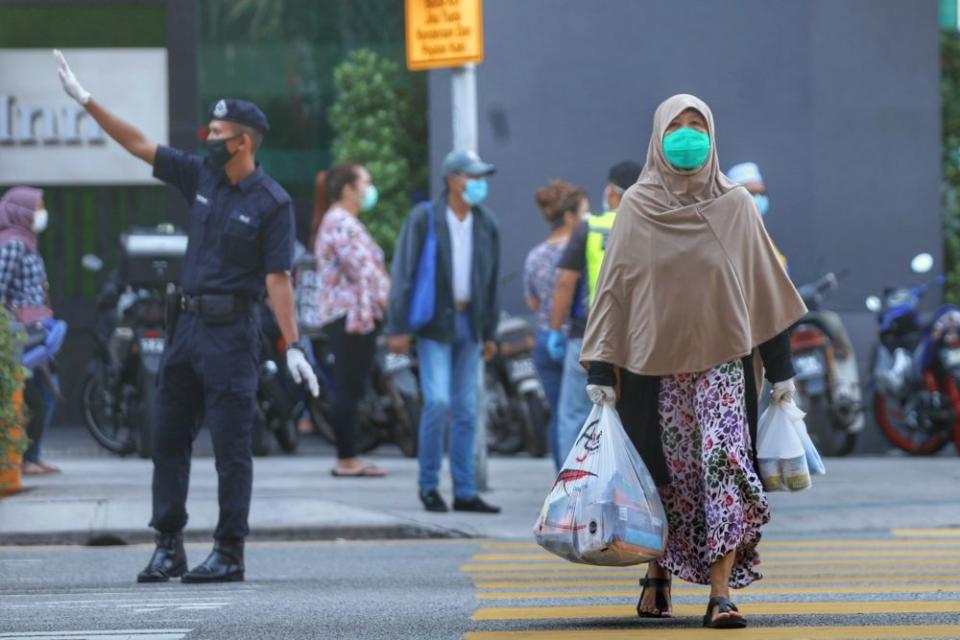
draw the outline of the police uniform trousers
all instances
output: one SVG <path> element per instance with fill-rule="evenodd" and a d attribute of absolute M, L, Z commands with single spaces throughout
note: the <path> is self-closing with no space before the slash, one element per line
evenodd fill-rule
<path fill-rule="evenodd" d="M 219 519 L 214 536 L 216 540 L 241 540 L 249 533 L 248 517 L 252 485 L 251 431 L 254 417 L 260 335 L 258 318 L 252 308 L 231 325 L 209 325 L 192 313 L 180 314 L 173 338 L 164 355 L 160 372 L 156 427 L 153 437 L 153 514 L 150 526 L 163 534 L 181 531 L 187 522 L 186 505 L 193 443 L 201 426 L 205 424 L 211 432 L 218 476 Z"/>

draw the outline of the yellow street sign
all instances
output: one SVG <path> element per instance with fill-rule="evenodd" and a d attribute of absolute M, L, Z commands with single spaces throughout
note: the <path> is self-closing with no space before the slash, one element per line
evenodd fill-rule
<path fill-rule="evenodd" d="M 483 33 L 482 0 L 405 0 L 406 46 L 408 68 L 413 71 L 435 68 L 456 67 L 471 63 L 480 63 L 483 59 Z"/>

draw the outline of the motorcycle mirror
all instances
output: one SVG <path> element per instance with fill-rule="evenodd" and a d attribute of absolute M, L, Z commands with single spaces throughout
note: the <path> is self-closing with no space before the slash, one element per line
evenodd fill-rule
<path fill-rule="evenodd" d="M 868 310 L 875 313 L 880 311 L 882 307 L 882 303 L 879 297 L 875 296 L 871 296 L 866 299 L 865 304 Z"/>
<path fill-rule="evenodd" d="M 929 272 L 933 268 L 934 260 L 932 256 L 928 253 L 921 253 L 914 257 L 911 263 L 911 270 L 917 274 L 924 274 Z"/>
<path fill-rule="evenodd" d="M 81 264 L 84 269 L 96 273 L 103 269 L 103 260 L 94 254 L 86 254 L 82 257 Z"/>

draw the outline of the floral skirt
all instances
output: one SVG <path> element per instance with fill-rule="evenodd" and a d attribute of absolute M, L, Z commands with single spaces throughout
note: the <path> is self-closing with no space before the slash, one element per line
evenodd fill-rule
<path fill-rule="evenodd" d="M 752 461 L 752 449 L 745 404 L 745 384 L 742 364 L 740 360 L 724 364 L 704 373 L 667 376 L 661 379 L 659 402 L 663 450 L 670 476 L 670 486 L 660 488 L 661 498 L 667 513 L 669 529 L 667 549 L 659 562 L 664 569 L 688 582 L 709 585 L 709 567 L 732 550 L 737 552 L 729 587 L 742 588 L 763 577 L 754 567 L 760 561 L 756 548 L 761 538 L 761 527 L 769 521 L 768 503 Z"/>

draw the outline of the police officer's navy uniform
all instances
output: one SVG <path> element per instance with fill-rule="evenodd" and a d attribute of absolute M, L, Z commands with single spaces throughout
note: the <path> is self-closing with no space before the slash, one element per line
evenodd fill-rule
<path fill-rule="evenodd" d="M 294 246 L 294 216 L 290 197 L 280 185 L 259 168 L 235 186 L 221 169 L 199 156 L 160 145 L 154 162 L 154 176 L 178 189 L 190 204 L 189 239 L 182 276 L 183 309 L 161 365 L 157 428 L 154 439 L 153 516 L 150 524 L 162 535 L 180 533 L 187 521 L 186 502 L 193 440 L 202 424 L 206 424 L 212 433 L 219 483 L 219 519 L 214 536 L 218 543 L 241 542 L 248 533 L 248 517 L 252 484 L 251 433 L 254 414 L 260 337 L 256 303 L 264 297 L 266 274 L 291 271 Z M 220 101 L 211 111 L 211 118 L 233 120 L 266 130 L 266 118 L 253 104 L 242 101 Z M 201 310 L 202 297 L 211 294 L 233 294 L 238 310 L 234 322 L 214 323 Z"/>

